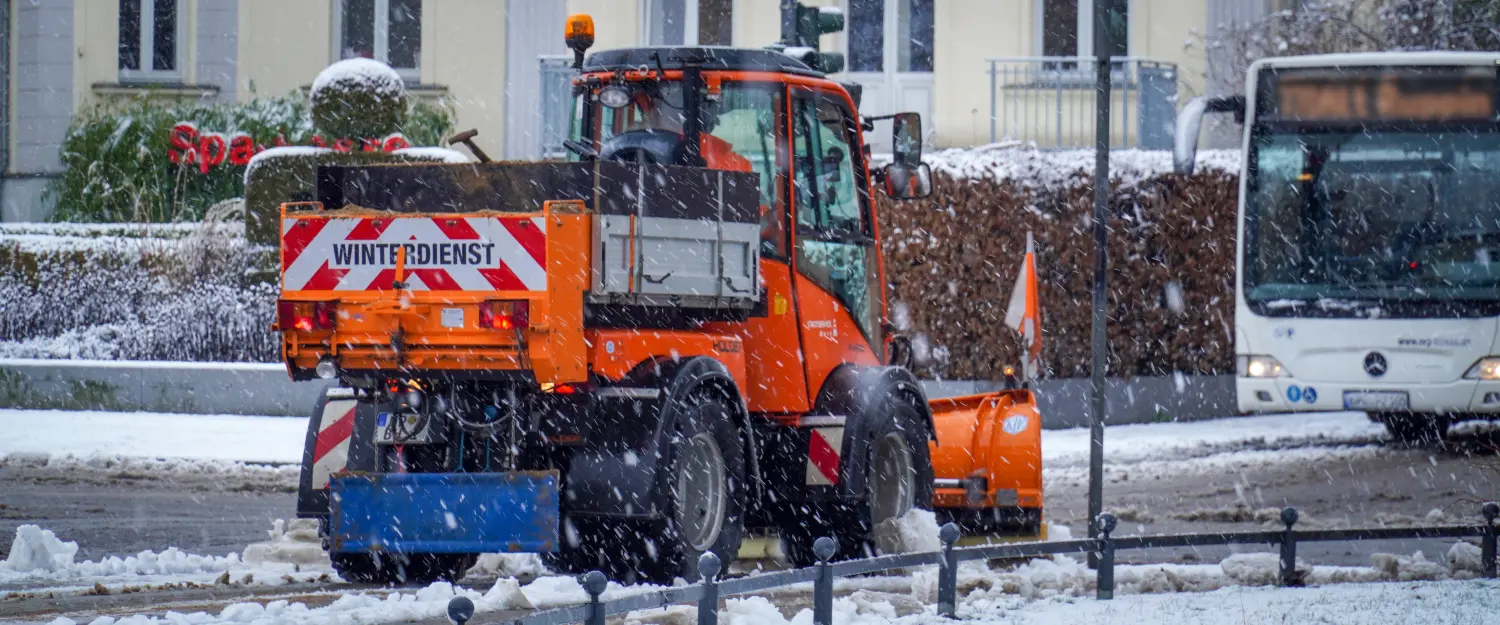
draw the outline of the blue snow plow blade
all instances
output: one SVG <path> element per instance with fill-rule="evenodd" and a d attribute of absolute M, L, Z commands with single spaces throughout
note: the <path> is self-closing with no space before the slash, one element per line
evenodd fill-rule
<path fill-rule="evenodd" d="M 331 552 L 445 553 L 545 552 L 556 551 L 559 515 L 557 472 L 457 473 L 348 474 L 332 477 L 330 485 L 331 528 Z"/>

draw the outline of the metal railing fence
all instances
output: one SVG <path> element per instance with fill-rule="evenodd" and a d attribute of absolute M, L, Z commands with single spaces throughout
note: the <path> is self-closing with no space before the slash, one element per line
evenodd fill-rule
<path fill-rule="evenodd" d="M 1096 135 L 1095 59 L 1087 57 L 1007 57 L 987 59 L 990 84 L 990 141 L 1017 140 L 1032 143 L 1044 148 L 1078 148 L 1092 146 Z M 1137 57 L 1115 57 L 1111 63 L 1111 143 L 1113 147 L 1136 147 L 1144 149 L 1171 149 L 1175 127 L 1178 72 L 1176 64 Z"/>
<path fill-rule="evenodd" d="M 1280 584 L 1287 586 L 1301 585 L 1296 568 L 1297 544 L 1308 542 L 1480 537 L 1483 578 L 1497 578 L 1496 552 L 1500 504 L 1489 502 L 1482 507 L 1482 524 L 1401 528 L 1368 528 L 1333 530 L 1295 530 L 1298 512 L 1289 506 L 1281 511 L 1282 530 L 1149 536 L 1111 537 L 1118 520 L 1108 512 L 1100 516 L 1101 534 L 1096 538 L 1053 542 L 954 547 L 961 535 L 957 526 L 949 522 L 940 531 L 941 551 L 890 555 L 831 563 L 837 545 L 831 537 L 818 538 L 812 549 L 819 562 L 812 567 L 719 581 L 721 561 L 714 553 L 706 553 L 699 559 L 700 583 L 605 601 L 600 599 L 608 583 L 604 574 L 595 570 L 580 577 L 581 584 L 591 600 L 583 604 L 546 610 L 520 618 L 500 619 L 483 622 L 519 625 L 558 625 L 580 622 L 590 625 L 604 625 L 609 616 L 696 602 L 698 625 L 717 625 L 719 597 L 762 591 L 812 581 L 814 625 L 831 625 L 834 578 L 928 565 L 939 565 L 938 614 L 952 619 L 957 613 L 957 567 L 962 561 L 1031 558 L 1062 554 L 1097 554 L 1097 600 L 1113 599 L 1115 555 L 1119 550 L 1264 544 L 1280 547 Z M 474 604 L 461 596 L 450 603 L 449 614 L 460 625 L 473 617 Z"/>

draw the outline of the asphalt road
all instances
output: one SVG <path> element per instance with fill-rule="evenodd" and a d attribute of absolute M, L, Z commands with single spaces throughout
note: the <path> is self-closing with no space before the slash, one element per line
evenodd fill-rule
<path fill-rule="evenodd" d="M 1348 527 L 1429 523 L 1466 523 L 1478 519 L 1479 500 L 1500 498 L 1500 430 L 1461 433 L 1441 449 L 1412 448 L 1376 441 L 1327 441 L 1314 448 L 1219 450 L 1207 456 L 1108 466 L 1105 507 L 1121 516 L 1119 535 L 1244 530 L 1274 527 L 1256 512 L 1293 504 L 1311 527 Z M 264 539 L 274 519 L 294 516 L 295 469 L 288 468 L 251 475 L 154 474 L 128 470 L 94 469 L 59 470 L 13 465 L 0 465 L 0 536 L 11 536 L 18 525 L 32 522 L 80 544 L 79 560 L 177 547 L 196 554 L 223 555 Z M 1410 553 L 1420 548 L 1431 558 L 1443 556 L 1446 541 L 1421 541 L 1404 544 L 1366 542 L 1302 546 L 1300 556 L 1316 564 L 1368 565 L 1374 552 Z M 1080 470 L 1048 476 L 1047 517 L 1083 536 L 1087 516 L 1086 483 Z M 1218 561 L 1228 549 L 1198 551 L 1121 553 L 1121 561 Z M 9 550 L 9 540 L 0 540 L 0 558 Z M 1425 518 L 1434 508 L 1445 511 L 1441 518 Z"/>

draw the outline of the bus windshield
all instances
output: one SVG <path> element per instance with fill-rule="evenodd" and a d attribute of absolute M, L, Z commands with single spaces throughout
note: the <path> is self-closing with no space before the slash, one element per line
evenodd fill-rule
<path fill-rule="evenodd" d="M 1500 299 L 1500 129 L 1426 132 L 1332 131 L 1265 132 L 1253 139 L 1251 172 L 1245 207 L 1243 292 L 1248 303 L 1262 314 L 1380 315 L 1380 310 L 1407 310 L 1396 316 L 1472 316 L 1485 313 L 1461 311 L 1476 306 L 1492 310 Z"/>

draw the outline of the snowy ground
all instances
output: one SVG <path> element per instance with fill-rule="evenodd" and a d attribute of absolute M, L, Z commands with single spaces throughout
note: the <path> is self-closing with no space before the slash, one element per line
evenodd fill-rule
<path fill-rule="evenodd" d="M 0 622 L 45 622 L 59 614 L 86 623 L 100 615 L 123 617 L 120 623 L 364 622 L 441 621 L 442 608 L 455 592 L 467 594 L 495 617 L 576 600 L 582 596 L 571 579 L 545 576 L 522 585 L 508 575 L 540 573 L 514 561 L 490 562 L 465 588 L 357 589 L 333 580 L 305 525 L 266 538 L 270 519 L 289 516 L 305 421 L 297 419 L 0 410 L 0 523 L 0 556 L 18 557 L 8 538 L 28 523 L 58 531 L 48 543 L 76 540 L 82 544 L 69 563 L 52 568 L 0 566 Z M 1473 502 L 1500 494 L 1500 473 L 1490 468 L 1500 431 L 1486 424 L 1461 425 L 1448 449 L 1415 449 L 1387 444 L 1380 428 L 1354 412 L 1112 427 L 1106 430 L 1106 507 L 1121 516 L 1121 534 L 1198 532 L 1265 527 L 1279 505 L 1296 504 L 1313 527 L 1471 522 Z M 967 568 L 961 579 L 965 615 L 979 622 L 1047 623 L 1280 621 L 1475 623 L 1483 611 L 1493 612 L 1500 587 L 1473 581 L 1478 549 L 1438 540 L 1407 543 L 1303 545 L 1310 583 L 1353 582 L 1304 590 L 1255 589 L 1274 580 L 1274 558 L 1262 548 L 1122 553 L 1117 601 L 1094 602 L 1092 575 L 1075 559 L 1040 560 L 1016 569 Z M 936 623 L 930 607 L 935 579 L 928 573 L 840 581 L 839 623 Z M 1088 440 L 1084 429 L 1043 433 L 1049 520 L 1083 534 Z M 810 623 L 808 589 L 794 588 L 726 602 L 725 623 Z M 642 623 L 691 623 L 689 607 L 627 618 Z"/>

